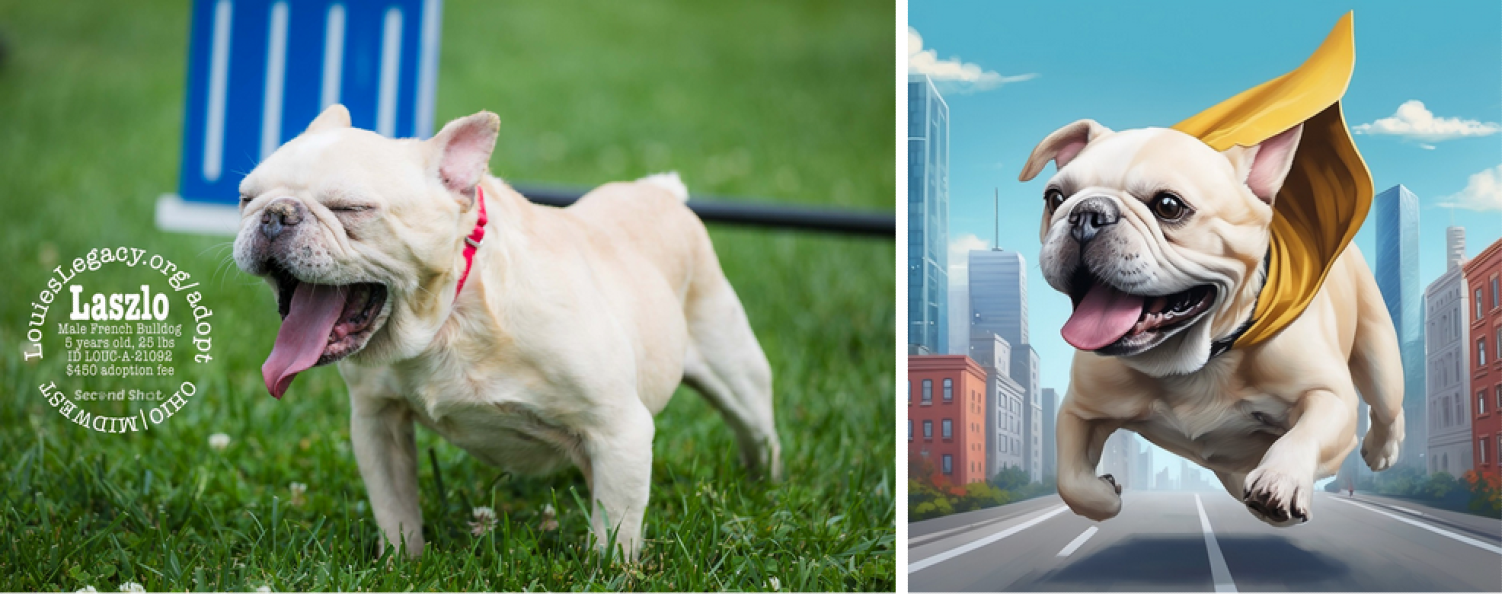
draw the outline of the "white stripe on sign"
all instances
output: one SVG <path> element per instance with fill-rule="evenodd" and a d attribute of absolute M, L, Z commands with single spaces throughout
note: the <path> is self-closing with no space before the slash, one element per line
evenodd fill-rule
<path fill-rule="evenodd" d="M 271 8 L 266 75 L 264 94 L 260 154 L 261 161 L 267 158 L 280 144 L 285 75 L 288 22 L 288 6 L 286 1 L 278 1 L 273 4 Z"/>
<path fill-rule="evenodd" d="M 1000 532 L 947 551 L 912 563 L 908 567 L 908 573 L 912 574 L 916 572 L 999 541 L 1027 528 L 1033 526 L 1067 510 L 1065 505 L 1052 509 L 1047 509 L 1031 514 L 1040 515 Z"/>
<path fill-rule="evenodd" d="M 1081 534 L 1060 551 L 1056 557 L 1068 557 L 1078 549 L 1095 534 L 1098 530 L 1097 526 L 1092 526 Z"/>
<path fill-rule="evenodd" d="M 438 50 L 441 21 L 440 9 L 441 5 L 440 0 L 425 0 L 423 8 L 419 64 L 418 90 L 415 105 L 414 136 L 424 140 L 433 134 L 433 115 L 437 73 Z"/>
<path fill-rule="evenodd" d="M 385 14 L 380 66 L 379 86 L 377 104 L 377 122 L 376 131 L 387 138 L 395 137 L 396 119 L 397 90 L 400 62 L 402 14 L 395 6 L 387 10 Z"/>
<path fill-rule="evenodd" d="M 1489 544 L 1485 542 L 1442 529 L 1404 517 L 1370 507 L 1358 502 L 1349 502 L 1349 505 L 1371 511 L 1402 522 L 1460 542 L 1499 554 L 1502 552 L 1501 547 Z"/>
<path fill-rule="evenodd" d="M 320 111 L 339 102 L 340 98 L 346 13 L 343 4 L 335 3 L 330 6 L 327 12 L 320 103 Z"/>
<path fill-rule="evenodd" d="M 1214 535 L 1199 495 L 1194 495 L 1211 567 L 1215 593 L 1236 593 L 1237 589 L 1232 579 L 1231 574 L 1223 557 Z"/>
<path fill-rule="evenodd" d="M 223 149 L 231 31 L 232 7 L 230 0 L 218 0 L 215 7 L 210 66 L 210 76 L 202 170 L 204 178 L 210 182 L 217 181 L 221 174 L 223 161 Z"/>

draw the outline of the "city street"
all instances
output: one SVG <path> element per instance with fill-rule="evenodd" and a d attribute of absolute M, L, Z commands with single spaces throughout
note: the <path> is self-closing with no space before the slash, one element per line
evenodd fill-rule
<path fill-rule="evenodd" d="M 1388 498 L 1315 493 L 1311 523 L 1276 529 L 1257 520 L 1223 491 L 1175 492 L 1125 490 L 1123 512 L 1102 524 L 1074 515 L 1056 495 L 1005 506 L 911 524 L 909 542 L 909 590 L 916 591 L 1019 592 L 1108 591 L 1249 592 L 1314 591 L 1327 592 L 1501 592 L 1501 521 L 1441 510 Z"/>

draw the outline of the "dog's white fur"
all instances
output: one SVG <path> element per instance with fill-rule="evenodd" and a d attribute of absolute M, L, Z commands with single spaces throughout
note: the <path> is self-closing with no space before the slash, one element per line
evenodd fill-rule
<path fill-rule="evenodd" d="M 347 110 L 335 104 L 243 180 L 242 225 L 235 244 L 235 260 L 248 274 L 266 275 L 268 259 L 277 259 L 301 281 L 329 284 L 376 282 L 388 287 L 388 299 L 365 346 L 337 364 L 352 396 L 351 440 L 377 522 L 390 543 L 416 556 L 423 547 L 413 422 L 420 422 L 483 461 L 510 471 L 536 474 L 575 464 L 583 473 L 593 495 L 592 536 L 600 548 L 613 530 L 626 555 L 634 558 L 642 546 L 642 520 L 649 496 L 654 420 L 682 379 L 700 392 L 723 414 L 737 436 L 743 461 L 756 472 L 780 476 L 779 444 L 774 423 L 770 368 L 701 222 L 685 205 L 687 191 L 675 173 L 598 187 L 566 210 L 533 205 L 486 170 L 500 124 L 488 111 L 455 120 L 429 141 L 395 140 L 351 127 Z M 312 216 L 268 244 L 257 228 L 268 203 L 291 197 Z M 475 187 L 483 188 L 490 224 L 462 293 L 455 296 L 466 238 L 477 220 Z M 331 211 L 351 203 L 365 210 Z"/>
<path fill-rule="evenodd" d="M 1402 410 L 1403 382 L 1397 339 L 1379 290 L 1358 249 L 1351 244 L 1337 260 L 1309 308 L 1279 334 L 1247 348 L 1233 349 L 1209 362 L 1210 343 L 1235 333 L 1251 316 L 1265 276 L 1263 268 L 1275 195 L 1288 173 L 1302 132 L 1299 126 L 1251 149 L 1238 147 L 1219 153 L 1185 133 L 1164 129 L 1113 131 L 1086 119 L 1059 129 L 1035 148 L 1020 177 L 1029 181 L 1052 159 L 1059 167 L 1046 189 L 1060 188 L 1067 200 L 1053 212 L 1047 207 L 1042 223 L 1041 266 L 1050 285 L 1066 293 L 1078 264 L 1123 291 L 1157 297 L 1208 284 L 1216 289 L 1214 304 L 1191 324 L 1134 355 L 1113 356 L 1077 351 L 1057 424 L 1058 492 L 1075 513 L 1098 521 L 1113 517 L 1121 510 L 1120 485 L 1094 474 L 1106 439 L 1118 428 L 1132 430 L 1159 446 L 1214 471 L 1228 492 L 1264 522 L 1283 527 L 1309 518 L 1313 481 L 1334 474 L 1354 446 L 1359 394 L 1370 407 L 1371 426 L 1363 441 L 1363 457 L 1374 471 L 1386 469 L 1397 460 L 1404 431 Z M 1083 246 L 1070 236 L 1069 214 L 1086 197 L 1110 197 L 1122 217 Z M 1176 224 L 1162 223 L 1146 205 L 1162 190 L 1176 191 L 1195 211 Z"/>

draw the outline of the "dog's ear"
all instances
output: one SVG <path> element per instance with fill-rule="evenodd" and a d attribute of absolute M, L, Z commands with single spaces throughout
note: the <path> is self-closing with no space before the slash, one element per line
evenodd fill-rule
<path fill-rule="evenodd" d="M 1047 162 L 1054 159 L 1058 170 L 1063 168 L 1081 152 L 1092 141 L 1113 131 L 1092 120 L 1082 119 L 1060 128 L 1041 141 L 1033 150 L 1019 177 L 1019 181 L 1029 181 L 1039 174 Z"/>
<path fill-rule="evenodd" d="M 341 104 L 336 103 L 331 105 L 312 121 L 304 133 L 310 133 L 328 129 L 351 127 L 351 118 L 348 110 Z"/>
<path fill-rule="evenodd" d="M 1253 147 L 1235 146 L 1222 153 L 1233 165 L 1237 178 L 1245 183 L 1256 196 L 1268 204 L 1273 204 L 1276 195 L 1290 171 L 1304 126 L 1299 124 Z"/>
<path fill-rule="evenodd" d="M 473 198 L 476 186 L 487 171 L 488 165 L 499 131 L 500 121 L 497 115 L 487 110 L 451 121 L 427 143 L 431 146 L 432 164 L 437 165 L 437 175 L 448 189 L 463 197 Z"/>

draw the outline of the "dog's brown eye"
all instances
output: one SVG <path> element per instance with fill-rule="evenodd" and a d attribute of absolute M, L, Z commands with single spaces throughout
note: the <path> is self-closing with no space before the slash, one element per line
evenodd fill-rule
<path fill-rule="evenodd" d="M 1174 194 L 1167 192 L 1160 192 L 1150 202 L 1150 208 L 1159 219 L 1166 221 L 1177 221 L 1187 213 L 1188 209 L 1184 202 Z"/>
<path fill-rule="evenodd" d="M 1053 188 L 1046 191 L 1044 197 L 1048 210 L 1053 213 L 1064 203 L 1065 198 L 1063 192 Z"/>

